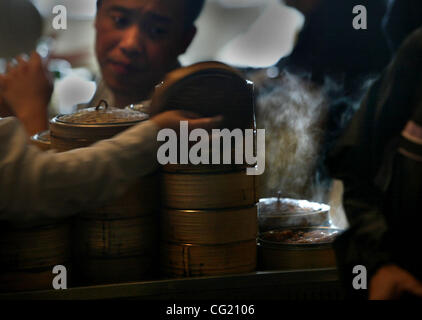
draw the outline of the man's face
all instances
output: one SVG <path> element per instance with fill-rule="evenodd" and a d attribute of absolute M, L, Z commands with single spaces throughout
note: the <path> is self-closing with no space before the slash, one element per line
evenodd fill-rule
<path fill-rule="evenodd" d="M 96 52 L 104 80 L 114 93 L 136 96 L 143 92 L 150 92 L 156 84 L 160 82 L 166 73 L 176 66 L 178 56 L 183 53 L 189 45 L 195 33 L 194 26 L 186 30 L 184 22 L 184 12 L 185 0 L 104 0 L 98 12 L 95 25 L 96 29 Z"/>

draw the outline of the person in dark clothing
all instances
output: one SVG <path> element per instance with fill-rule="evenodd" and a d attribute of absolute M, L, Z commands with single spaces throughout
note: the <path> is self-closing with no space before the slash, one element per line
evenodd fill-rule
<path fill-rule="evenodd" d="M 395 53 L 401 45 L 407 36 L 420 26 L 422 25 L 422 1 L 418 0 L 390 0 L 390 2 L 384 23 L 384 30 L 392 53 Z"/>
<path fill-rule="evenodd" d="M 422 222 L 422 209 L 421 205 L 422 193 L 422 27 L 409 36 L 397 53 L 396 57 L 378 80 L 374 83 L 346 131 L 330 154 L 327 164 L 333 177 L 342 180 L 345 186 L 343 202 L 350 227 L 334 243 L 340 274 L 350 297 L 368 297 L 372 299 L 390 299 L 402 297 L 406 295 L 422 297 L 422 264 L 417 256 L 422 242 L 419 235 Z M 369 292 L 352 289 L 353 269 L 355 265 L 362 265 L 367 268 L 369 283 Z"/>
<path fill-rule="evenodd" d="M 361 85 L 362 80 L 373 74 L 379 75 L 389 62 L 391 57 L 387 42 L 383 35 L 381 24 L 387 8 L 386 0 L 322 0 L 316 2 L 305 14 L 305 25 L 299 35 L 296 46 L 291 54 L 279 62 L 279 68 L 288 68 L 296 73 L 301 71 L 311 74 L 311 80 L 318 83 L 323 83 L 325 77 L 329 76 L 344 83 L 347 94 Z M 352 9 L 359 4 L 367 7 L 367 30 L 355 30 L 352 23 L 355 16 Z"/>

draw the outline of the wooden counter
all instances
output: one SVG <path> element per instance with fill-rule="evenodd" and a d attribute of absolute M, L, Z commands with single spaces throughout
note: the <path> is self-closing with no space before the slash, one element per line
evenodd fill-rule
<path fill-rule="evenodd" d="M 167 279 L 163 280 L 85 287 L 70 288 L 66 290 L 55 291 L 55 290 L 0 294 L 0 300 L 82 300 L 107 299 L 169 300 L 171 299 L 188 300 L 272 300 L 277 299 L 300 300 L 338 300 L 344 297 L 336 269 L 316 269 L 312 270 L 305 270 L 262 272 L 215 277 L 202 277 L 178 279 Z"/>

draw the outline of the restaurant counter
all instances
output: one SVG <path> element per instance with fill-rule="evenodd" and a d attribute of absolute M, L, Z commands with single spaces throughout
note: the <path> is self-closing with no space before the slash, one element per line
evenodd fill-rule
<path fill-rule="evenodd" d="M 65 290 L 53 290 L 0 294 L 0 300 L 84 300 L 105 299 L 168 300 L 172 299 L 187 300 L 223 300 L 227 299 L 234 300 L 272 300 L 276 299 L 297 300 L 336 300 L 343 299 L 344 295 L 338 278 L 337 269 L 328 269 L 297 270 L 289 271 L 260 271 L 252 273 L 209 277 L 198 277 L 175 279 L 170 279 L 142 282 L 123 283 L 108 285 L 69 288 Z"/>

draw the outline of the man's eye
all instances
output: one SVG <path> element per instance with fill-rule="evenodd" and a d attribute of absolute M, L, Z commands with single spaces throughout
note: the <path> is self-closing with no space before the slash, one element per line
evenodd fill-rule
<path fill-rule="evenodd" d="M 130 22 L 129 18 L 128 18 L 124 16 L 112 16 L 111 18 L 113 21 L 116 27 L 121 28 L 128 26 Z"/>
<path fill-rule="evenodd" d="M 157 38 L 165 36 L 168 32 L 169 31 L 165 28 L 159 27 L 150 27 L 148 30 L 150 35 Z"/>

